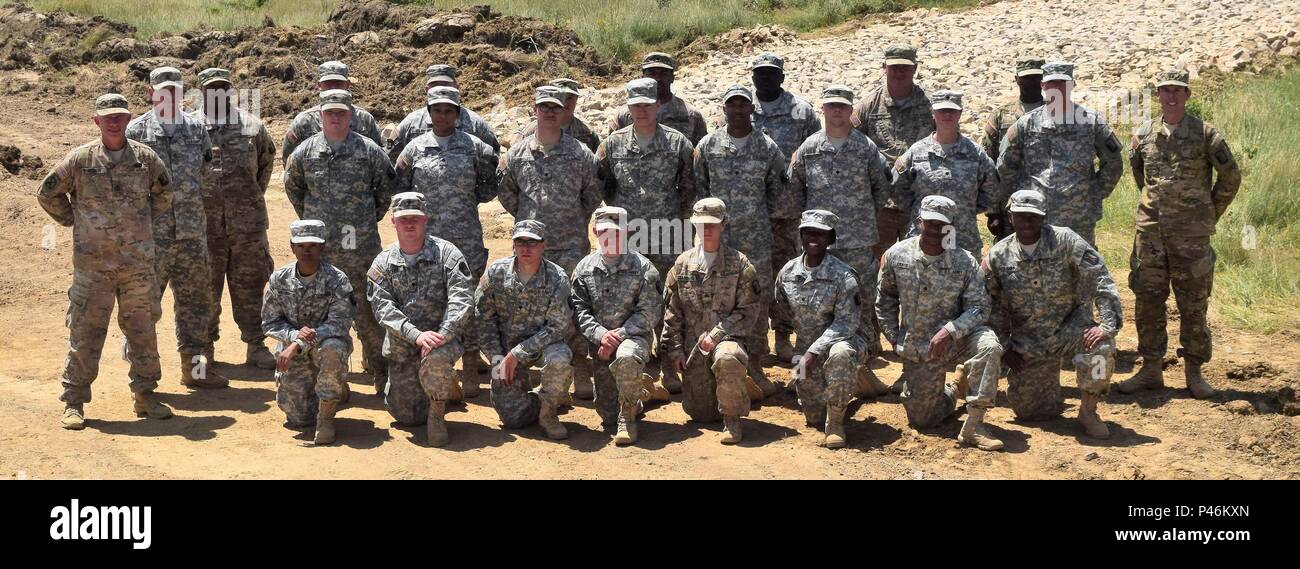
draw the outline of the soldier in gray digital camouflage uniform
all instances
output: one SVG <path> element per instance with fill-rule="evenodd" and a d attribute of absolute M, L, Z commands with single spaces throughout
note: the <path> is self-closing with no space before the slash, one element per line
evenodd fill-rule
<path fill-rule="evenodd" d="M 389 150 L 390 158 L 395 161 L 408 143 L 433 128 L 427 104 L 403 118 L 398 127 L 396 137 Z M 492 148 L 494 152 L 500 152 L 500 144 L 491 126 L 475 112 L 461 104 L 455 128 L 473 136 Z M 460 91 L 456 79 L 457 71 L 453 66 L 444 64 L 433 64 L 426 69 L 425 91 L 437 87 L 449 87 Z"/>
<path fill-rule="evenodd" d="M 1024 114 L 1042 106 L 1044 102 L 1041 83 L 1043 74 L 1042 69 L 1044 59 L 1022 59 L 1016 62 L 1015 80 L 1018 90 L 1018 98 L 1006 102 L 992 110 L 983 121 L 983 135 L 981 143 L 984 152 L 996 163 L 999 156 L 1000 145 L 1010 127 Z M 1004 203 L 994 203 L 987 215 L 987 225 L 996 242 L 1013 232 L 1005 218 Z"/>
<path fill-rule="evenodd" d="M 281 150 L 281 157 L 286 163 L 297 147 L 322 129 L 321 107 L 319 104 L 297 114 L 290 123 L 285 135 Z M 347 65 L 339 61 L 327 61 L 318 66 L 318 87 L 321 93 L 332 90 L 350 90 L 352 85 Z M 382 148 L 384 143 L 381 137 L 377 123 L 373 115 L 361 107 L 353 105 L 353 112 L 349 124 L 350 130 L 372 141 Z"/>
<path fill-rule="evenodd" d="M 654 112 L 655 122 L 678 132 L 693 144 L 697 144 L 709 130 L 702 114 L 672 92 L 672 86 L 675 75 L 676 61 L 668 54 L 660 52 L 652 52 L 644 56 L 641 67 L 644 78 L 655 81 L 655 88 L 652 97 L 658 104 Z M 632 112 L 630 108 L 612 119 L 607 126 L 610 133 L 629 126 L 634 122 Z"/>
<path fill-rule="evenodd" d="M 600 142 L 599 136 L 581 119 L 575 115 L 576 107 L 580 94 L 580 85 L 576 80 L 565 78 L 558 78 L 551 81 L 549 85 L 558 88 L 563 95 L 563 110 L 558 119 L 562 132 L 576 139 L 594 153 L 598 149 Z M 512 144 L 516 143 L 535 133 L 537 128 L 537 119 L 535 115 L 532 120 L 514 135 Z"/>

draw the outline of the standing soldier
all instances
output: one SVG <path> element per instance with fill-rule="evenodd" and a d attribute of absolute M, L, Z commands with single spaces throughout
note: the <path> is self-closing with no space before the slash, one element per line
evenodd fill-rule
<path fill-rule="evenodd" d="M 879 294 L 876 307 L 884 334 L 903 361 L 903 405 L 910 424 L 918 428 L 934 427 L 955 411 L 955 398 L 965 396 L 969 417 L 957 438 L 963 443 L 974 445 L 983 450 L 1000 450 L 1004 444 L 982 429 L 982 420 L 986 409 L 995 403 L 1002 350 L 996 334 L 986 326 L 989 315 L 989 302 L 978 263 L 970 253 L 956 246 L 948 228 L 955 216 L 956 204 L 945 196 L 933 195 L 922 199 L 919 215 L 921 235 L 903 240 L 889 249 L 881 269 Z M 945 384 L 945 371 L 958 364 L 963 364 L 962 379 L 956 386 Z"/>
<path fill-rule="evenodd" d="M 564 96 L 563 110 L 558 118 L 559 124 L 563 133 L 576 139 L 594 153 L 598 148 L 600 141 L 599 137 L 575 114 L 579 95 L 580 85 L 577 81 L 566 78 L 559 78 L 551 81 L 549 85 L 559 89 Z M 515 135 L 514 142 L 516 143 L 535 133 L 537 128 L 537 115 Z"/>
<path fill-rule="evenodd" d="M 286 162 L 300 144 L 322 130 L 322 108 L 319 104 L 297 114 L 287 129 L 281 152 L 281 158 Z M 321 93 L 332 90 L 350 90 L 352 86 L 348 73 L 348 66 L 340 61 L 328 61 L 318 66 L 318 87 Z M 382 148 L 383 143 L 376 120 L 369 112 L 358 106 L 353 105 L 353 111 L 349 124 L 350 130 L 374 142 Z"/>
<path fill-rule="evenodd" d="M 1212 341 L 1206 317 L 1213 280 L 1215 253 L 1209 241 L 1216 225 L 1235 196 L 1241 183 L 1241 172 L 1226 141 L 1214 126 L 1186 113 L 1186 103 L 1190 95 L 1188 72 L 1179 70 L 1162 73 L 1157 79 L 1157 95 L 1162 107 L 1162 118 L 1149 120 L 1134 134 L 1129 152 L 1129 163 L 1141 195 L 1137 213 L 1137 232 L 1130 262 L 1129 284 L 1134 293 L 1139 351 L 1144 363 L 1138 373 L 1118 385 L 1121 392 L 1132 393 L 1144 388 L 1163 388 L 1163 358 L 1167 349 L 1166 302 L 1172 285 L 1179 314 L 1181 348 L 1177 352 L 1185 360 L 1186 384 L 1195 398 L 1207 398 L 1216 393 L 1201 374 L 1201 366 L 1212 357 Z"/>
<path fill-rule="evenodd" d="M 1018 88 L 1018 97 L 992 110 L 984 122 L 982 146 L 986 154 L 996 163 L 998 158 L 1001 142 L 1009 129 L 1020 116 L 1042 106 L 1044 102 L 1041 83 L 1043 59 L 1024 59 L 1017 62 L 1015 77 L 1015 82 Z M 1005 218 L 1004 208 L 1005 204 L 995 202 L 987 215 L 987 225 L 996 242 L 1013 232 Z"/>
<path fill-rule="evenodd" d="M 913 221 L 909 222 L 905 232 L 907 237 L 919 235 L 921 226 L 917 222 L 920 204 L 924 197 L 931 195 L 944 195 L 957 204 L 953 226 L 957 233 L 957 244 L 977 258 L 982 254 L 982 246 L 977 223 L 977 213 L 989 210 L 1000 191 L 995 165 L 974 142 L 960 133 L 960 120 L 962 113 L 962 93 L 940 89 L 930 96 L 936 131 L 912 145 L 895 163 L 895 191 L 900 197 L 900 204 L 910 204 Z"/>
<path fill-rule="evenodd" d="M 343 89 L 322 92 L 319 113 L 323 120 L 323 130 L 304 141 L 291 155 L 285 169 L 284 183 L 287 196 L 300 219 L 316 219 L 324 222 L 328 231 L 323 256 L 325 261 L 344 271 L 351 283 L 364 283 L 366 271 L 381 248 L 377 222 L 383 218 L 396 175 L 385 154 L 373 141 L 349 130 L 353 108 L 351 94 Z M 372 376 L 377 393 L 383 393 L 387 374 L 382 353 L 384 339 L 383 330 L 377 322 L 364 290 L 354 285 L 353 298 L 356 308 L 354 325 L 362 345 L 364 370 Z"/>
<path fill-rule="evenodd" d="M 698 143 L 707 132 L 707 126 L 701 113 L 672 93 L 672 85 L 674 81 L 676 62 L 669 54 L 658 52 L 653 52 L 644 56 L 641 68 L 644 77 L 656 81 L 653 96 L 657 104 L 653 120 L 659 124 L 675 130 L 686 137 L 693 145 Z M 633 124 L 634 119 L 631 107 L 609 122 L 608 129 L 611 133 Z"/>
<path fill-rule="evenodd" d="M 1072 102 L 1074 64 L 1065 62 L 1050 62 L 1043 65 L 1044 76 L 1042 83 L 1046 100 L 1043 106 L 1028 112 L 1018 119 L 1007 132 L 1000 147 L 997 168 L 1004 188 L 998 202 L 1004 203 L 1012 192 L 1023 189 L 1037 190 L 1046 197 L 1047 224 L 1071 228 L 1091 245 L 1095 245 L 1094 228 L 1102 216 L 1102 202 L 1113 190 L 1123 171 L 1120 143 L 1102 117 L 1092 110 Z"/>
<path fill-rule="evenodd" d="M 660 274 L 666 274 L 679 253 L 687 249 L 684 231 L 673 232 L 672 228 L 681 229 L 680 222 L 688 216 L 697 194 L 693 172 L 693 144 L 679 132 L 657 123 L 655 118 L 661 105 L 655 97 L 658 88 L 654 79 L 642 78 L 627 83 L 628 108 L 633 121 L 610 134 L 597 153 L 600 176 L 604 182 L 605 203 L 626 209 L 631 217 L 642 227 L 642 231 L 629 237 L 642 243 L 649 258 Z M 657 374 L 661 365 L 663 373 L 663 386 L 671 393 L 680 392 L 681 383 L 670 363 L 661 359 L 656 351 L 659 366 L 651 364 L 652 374 Z"/>
<path fill-rule="evenodd" d="M 347 362 L 353 346 L 348 332 L 353 318 L 352 287 L 344 272 L 320 260 L 328 230 L 323 222 L 316 220 L 298 220 L 291 224 L 290 246 L 296 261 L 277 270 L 270 279 L 263 304 L 262 329 L 276 341 L 276 370 L 277 404 L 285 412 L 288 424 L 295 427 L 315 424 L 314 445 L 331 444 L 335 440 L 334 416 L 338 406 L 347 396 Z"/>
<path fill-rule="evenodd" d="M 690 221 L 699 229 L 699 245 L 681 254 L 665 278 L 664 318 L 661 349 L 683 380 L 683 410 L 696 422 L 714 422 L 721 418 L 724 423 L 723 444 L 736 444 L 743 438 L 740 418 L 748 415 L 750 399 L 746 387 L 746 372 L 750 362 L 744 348 L 762 307 L 754 266 L 736 249 L 722 245 L 722 236 L 729 216 L 724 201 L 710 196 L 695 203 Z"/>
<path fill-rule="evenodd" d="M 571 351 L 566 343 L 574 328 L 568 275 L 561 267 L 544 259 L 546 226 L 535 220 L 517 221 L 512 235 L 514 255 L 494 262 L 481 279 L 475 297 L 476 317 L 481 320 L 481 346 L 495 366 L 492 381 L 492 402 L 505 428 L 516 429 L 537 422 L 551 439 L 566 439 L 569 433 L 557 418 L 557 409 L 572 380 Z M 532 391 L 527 369 L 540 365 L 541 381 L 537 391 Z"/>
<path fill-rule="evenodd" d="M 792 200 L 786 196 L 786 156 L 771 138 L 753 128 L 751 121 L 755 108 L 752 96 L 745 87 L 733 86 L 724 95 L 723 110 L 727 119 L 725 129 L 714 130 L 703 138 L 694 152 L 696 182 L 701 196 L 718 198 L 729 205 L 730 214 L 724 239 L 728 247 L 740 251 L 754 266 L 759 294 L 760 312 L 753 331 L 746 335 L 749 373 L 760 388 L 763 396 L 770 396 L 779 389 L 767 377 L 759 360 L 767 351 L 768 310 L 771 304 L 773 277 L 772 258 L 772 218 L 792 209 Z"/>
<path fill-rule="evenodd" d="M 1115 336 L 1122 325 L 1121 304 L 1116 286 L 1097 252 L 1070 229 L 1042 224 L 1046 215 L 1044 195 L 1032 190 L 1021 190 L 1012 195 L 1008 208 L 1015 237 L 1002 240 L 991 249 L 982 272 L 994 308 L 990 321 L 1005 348 L 1002 362 L 1009 367 L 1007 396 L 1015 415 L 1022 420 L 1046 420 L 1061 415 L 1059 371 L 1063 357 L 1073 362 L 1080 394 L 1079 420 L 1091 438 L 1109 439 L 1109 430 L 1097 413 L 1097 403 L 1108 390 L 1116 353 Z M 1094 304 L 1101 321 L 1100 325 L 1091 317 Z"/>
<path fill-rule="evenodd" d="M 171 417 L 171 409 L 159 401 L 154 391 L 161 376 L 153 314 L 156 293 L 154 220 L 168 214 L 173 194 L 166 166 L 148 146 L 126 139 L 125 132 L 131 116 L 126 98 L 118 94 L 105 94 L 96 99 L 94 121 L 100 132 L 100 138 L 74 149 L 45 177 L 37 196 L 39 204 L 56 223 L 73 228 L 73 281 L 68 292 L 70 302 L 67 317 L 70 345 L 62 377 L 64 409 L 60 424 L 68 430 L 84 429 L 84 405 L 92 399 L 91 385 L 98 375 L 99 362 L 115 300 L 118 305 L 118 323 L 129 345 L 129 377 L 136 415 L 160 419 Z"/>
<path fill-rule="evenodd" d="M 230 71 L 211 67 L 199 73 L 199 78 L 203 91 L 203 106 L 193 115 L 207 126 L 213 157 L 205 169 L 202 183 L 207 222 L 206 230 L 211 267 L 213 299 L 207 350 L 208 360 L 212 361 L 213 345 L 218 338 L 224 284 L 229 283 L 233 316 L 246 347 L 246 363 L 266 369 L 275 368 L 275 359 L 264 345 L 265 335 L 261 327 L 262 292 L 274 267 L 267 238 L 268 216 L 264 195 L 272 173 L 275 156 L 275 145 L 263 123 L 249 112 L 235 105 L 235 92 L 230 81 Z"/>
<path fill-rule="evenodd" d="M 377 318 L 385 329 L 384 355 L 389 361 L 385 403 L 390 414 L 401 424 L 412 426 L 427 420 L 427 443 L 434 447 L 444 446 L 449 439 L 444 420 L 446 404 L 454 382 L 454 363 L 462 354 L 461 339 L 465 319 L 473 308 L 473 285 L 466 261 L 453 244 L 428 234 L 425 198 L 418 193 L 408 192 L 393 196 L 391 209 L 398 239 L 375 258 L 368 272 L 367 296 Z"/>
<path fill-rule="evenodd" d="M 451 242 L 465 256 L 474 280 L 482 276 L 487 264 L 488 252 L 484 245 L 482 229 L 478 214 L 478 204 L 491 201 L 497 194 L 496 153 L 487 144 L 455 127 L 460 107 L 459 92 L 450 87 L 429 88 L 427 99 L 433 129 L 417 137 L 402 150 L 395 163 L 396 176 L 395 193 L 416 192 L 424 195 L 431 210 L 426 213 L 432 221 L 427 227 L 431 234 Z M 480 361 L 475 323 L 469 322 L 464 340 L 465 355 L 462 360 L 462 380 L 464 398 L 471 398 L 479 395 L 478 374 Z"/>
<path fill-rule="evenodd" d="M 160 67 L 151 72 L 148 94 L 153 106 L 151 110 L 131 121 L 126 130 L 127 137 L 150 147 L 168 168 L 172 196 L 171 209 L 154 223 L 156 295 L 154 314 L 155 321 L 162 318 L 162 294 L 170 284 L 173 290 L 177 342 L 181 371 L 181 383 L 189 387 L 217 388 L 226 387 L 228 381 L 212 372 L 205 355 L 211 344 L 209 336 L 213 310 L 210 261 L 206 235 L 207 220 L 201 183 L 205 166 L 212 158 L 210 142 L 203 122 L 182 112 L 183 85 L 180 71 L 170 67 Z"/>
<path fill-rule="evenodd" d="M 826 251 L 836 240 L 837 215 L 827 210 L 810 210 L 803 212 L 799 230 L 803 254 L 787 262 L 778 274 L 775 285 L 775 301 L 785 313 L 793 315 L 797 342 L 794 348 L 800 355 L 794 383 L 798 400 L 808 426 L 824 426 L 823 446 L 840 449 L 847 444 L 843 424 L 847 405 L 852 397 L 863 349 L 863 339 L 859 332 L 861 321 L 860 296 L 856 271 Z"/>
<path fill-rule="evenodd" d="M 662 318 L 662 299 L 658 272 L 648 258 L 635 251 L 628 250 L 626 226 L 629 212 L 621 208 L 607 206 L 596 210 L 593 232 L 600 248 L 579 262 L 573 276 L 571 300 L 579 332 L 594 351 L 595 406 L 604 426 L 618 425 L 614 441 L 618 445 L 630 445 L 637 441 L 637 416 L 641 409 L 641 401 L 646 392 L 642 377 L 649 356 L 654 328 Z"/>
<path fill-rule="evenodd" d="M 433 128 L 429 107 L 425 106 L 408 114 L 399 125 L 396 137 L 389 151 L 391 158 L 395 161 L 409 142 Z M 500 145 L 496 136 L 491 127 L 475 112 L 461 105 L 459 108 L 455 128 L 477 138 L 492 148 L 494 152 L 499 152 Z M 452 65 L 436 64 L 426 68 L 425 90 L 437 87 L 447 87 L 459 90 L 456 80 L 456 70 Z"/>

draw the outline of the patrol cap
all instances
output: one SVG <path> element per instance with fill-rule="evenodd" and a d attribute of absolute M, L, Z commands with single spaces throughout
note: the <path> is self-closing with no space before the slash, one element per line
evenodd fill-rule
<path fill-rule="evenodd" d="M 350 82 L 347 65 L 340 61 L 326 61 L 318 66 L 318 82 L 338 80 Z"/>
<path fill-rule="evenodd" d="M 426 85 L 430 83 L 442 81 L 449 82 L 455 82 L 457 74 L 457 69 L 453 66 L 445 64 L 433 64 L 426 68 Z"/>
<path fill-rule="evenodd" d="M 839 103 L 852 106 L 854 95 L 853 90 L 844 85 L 837 84 L 828 86 L 824 89 L 819 104 Z"/>
<path fill-rule="evenodd" d="M 742 97 L 752 103 L 753 101 L 753 97 L 749 89 L 740 85 L 734 85 L 726 89 L 728 90 L 724 93 L 723 100 L 724 104 L 732 98 L 735 97 Z"/>
<path fill-rule="evenodd" d="M 540 105 L 548 103 L 563 107 L 565 95 L 561 89 L 553 85 L 544 85 L 535 89 L 534 105 Z"/>
<path fill-rule="evenodd" d="M 1023 59 L 1016 62 L 1016 76 L 1019 77 L 1031 75 L 1043 75 L 1043 66 L 1045 62 L 1043 59 Z"/>
<path fill-rule="evenodd" d="M 623 229 L 627 219 L 628 213 L 626 209 L 614 206 L 604 206 L 599 208 L 594 212 L 595 228 L 597 231 L 609 229 Z"/>
<path fill-rule="evenodd" d="M 1162 86 L 1171 85 L 1186 87 L 1190 87 L 1189 80 L 1189 72 L 1185 70 L 1168 70 L 1160 73 L 1156 76 L 1156 87 L 1158 88 Z"/>
<path fill-rule="evenodd" d="M 550 82 L 550 85 L 557 87 L 565 94 L 576 97 L 579 96 L 580 84 L 575 80 L 567 78 L 556 78 Z"/>
<path fill-rule="evenodd" d="M 1044 82 L 1061 80 L 1072 81 L 1075 67 L 1073 63 L 1061 61 L 1046 62 L 1042 67 L 1044 76 L 1042 80 Z"/>
<path fill-rule="evenodd" d="M 663 68 L 675 71 L 676 63 L 673 57 L 666 53 L 660 52 L 652 52 L 644 55 L 641 67 L 642 70 L 653 68 Z"/>
<path fill-rule="evenodd" d="M 427 216 L 425 209 L 425 196 L 417 192 L 402 192 L 393 196 L 390 203 L 390 209 L 393 218 L 412 216 Z"/>
<path fill-rule="evenodd" d="M 1042 216 L 1046 216 L 1045 199 L 1043 194 L 1036 190 L 1020 190 L 1013 193 L 1009 200 L 1008 211 L 1018 213 L 1032 213 Z"/>
<path fill-rule="evenodd" d="M 537 220 L 527 219 L 515 222 L 512 239 L 529 238 L 541 241 L 545 241 L 545 224 Z"/>
<path fill-rule="evenodd" d="M 779 55 L 772 53 L 764 53 L 757 56 L 753 61 L 751 65 L 751 70 L 766 67 L 777 68 L 775 69 L 784 70 L 784 60 Z"/>
<path fill-rule="evenodd" d="M 461 107 L 459 90 L 453 87 L 445 86 L 437 86 L 428 89 L 426 95 L 426 106 L 431 106 L 438 103 L 452 104 L 457 107 Z"/>
<path fill-rule="evenodd" d="M 710 224 L 723 223 L 726 219 L 726 205 L 721 199 L 714 197 L 708 197 L 697 201 L 693 206 L 690 221 L 692 223 Z"/>
<path fill-rule="evenodd" d="M 657 83 L 654 79 L 648 78 L 639 78 L 628 82 L 626 86 L 626 90 L 628 95 L 627 104 L 630 105 L 636 104 L 657 103 Z"/>
<path fill-rule="evenodd" d="M 156 90 L 167 87 L 175 87 L 179 89 L 183 89 L 182 75 L 180 71 L 173 67 L 158 67 L 150 72 L 149 78 L 152 88 Z"/>
<path fill-rule="evenodd" d="M 291 235 L 290 242 L 294 244 L 309 243 L 325 243 L 326 227 L 323 221 L 317 220 L 296 220 L 290 224 L 290 231 Z"/>
<path fill-rule="evenodd" d="M 886 48 L 884 53 L 885 61 L 885 65 L 917 65 L 917 53 L 914 47 L 906 45 L 894 45 Z"/>
<path fill-rule="evenodd" d="M 324 91 L 319 94 L 320 104 L 320 110 L 322 111 L 335 109 L 352 110 L 352 96 L 350 91 L 342 89 L 333 89 Z"/>
<path fill-rule="evenodd" d="M 807 210 L 802 213 L 799 229 L 809 228 L 829 231 L 833 231 L 838 221 L 838 216 L 832 212 L 827 210 Z"/>
<path fill-rule="evenodd" d="M 941 195 L 929 195 L 921 200 L 919 217 L 923 220 L 936 220 L 951 224 L 956 206 L 955 202 L 949 198 Z"/>
<path fill-rule="evenodd" d="M 223 82 L 231 85 L 231 73 L 229 70 L 220 68 L 209 68 L 201 71 L 198 75 L 198 80 L 201 86 L 206 86 L 213 83 Z"/>
<path fill-rule="evenodd" d="M 124 113 L 130 115 L 129 104 L 125 97 L 116 93 L 109 93 L 96 97 L 95 104 L 96 115 L 101 116 Z"/>
<path fill-rule="evenodd" d="M 945 109 L 962 111 L 962 102 L 963 93 L 959 91 L 945 90 L 939 90 L 930 94 L 930 101 L 933 110 L 941 110 Z"/>

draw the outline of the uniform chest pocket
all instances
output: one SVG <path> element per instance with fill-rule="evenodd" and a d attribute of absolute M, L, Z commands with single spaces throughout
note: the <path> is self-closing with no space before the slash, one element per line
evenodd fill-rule
<path fill-rule="evenodd" d="M 830 301 L 832 292 L 830 287 L 816 281 L 814 281 L 799 287 L 798 298 L 798 303 L 810 312 L 819 312 L 824 309 Z"/>

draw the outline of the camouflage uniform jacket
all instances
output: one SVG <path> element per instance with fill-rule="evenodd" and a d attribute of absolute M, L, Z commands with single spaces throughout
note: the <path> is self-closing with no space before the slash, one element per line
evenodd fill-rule
<path fill-rule="evenodd" d="M 291 122 L 286 132 L 281 151 L 281 159 L 287 161 L 299 145 L 316 134 L 322 131 L 321 113 L 320 115 L 319 104 L 299 113 Z M 382 148 L 384 144 L 376 120 L 372 114 L 360 107 L 354 105 L 352 117 L 350 121 L 350 130 L 372 141 Z"/>
<path fill-rule="evenodd" d="M 1226 141 L 1214 126 L 1187 114 L 1182 121 L 1167 135 L 1159 117 L 1150 120 L 1135 132 L 1129 152 L 1130 167 L 1141 195 L 1136 218 L 1138 231 L 1163 231 L 1183 236 L 1203 236 L 1213 234 L 1218 220 L 1234 198 L 1241 184 L 1241 172 Z M 1219 175 L 1211 184 L 1215 171 Z"/>
<path fill-rule="evenodd" d="M 697 246 L 679 256 L 665 279 L 663 328 L 660 353 L 685 358 L 701 335 L 707 332 L 714 342 L 735 341 L 743 346 L 759 315 L 760 301 L 756 271 L 748 259 L 740 252 L 724 245 L 720 247 L 712 266 L 706 266 L 702 246 Z"/>
<path fill-rule="evenodd" d="M 989 302 L 978 264 L 973 256 L 963 249 L 945 249 L 936 259 L 930 259 L 919 247 L 920 236 L 902 240 L 887 251 L 880 273 L 876 310 L 882 331 L 904 359 L 927 362 L 930 341 L 939 330 L 947 326 L 954 339 L 960 339 L 973 330 L 986 324 L 989 314 Z"/>
<path fill-rule="evenodd" d="M 560 266 L 544 260 L 541 269 L 527 281 L 520 281 L 514 266 L 515 256 L 494 261 L 482 277 L 475 295 L 476 314 L 482 323 L 480 327 L 482 349 L 489 358 L 496 356 L 504 357 L 508 351 L 521 361 L 528 361 L 540 357 L 545 347 L 552 344 L 565 342 L 572 334 L 574 329 L 570 297 L 571 291 L 568 277 Z"/>
<path fill-rule="evenodd" d="M 753 131 L 746 142 L 738 149 L 725 130 L 716 130 L 706 136 L 694 152 L 694 173 L 700 197 L 717 197 L 727 205 L 728 217 L 724 243 L 731 247 L 747 250 L 770 249 L 772 240 L 771 218 L 791 219 L 800 216 L 794 199 L 788 195 L 787 167 L 784 155 L 770 138 L 758 131 Z"/>
<path fill-rule="evenodd" d="M 612 267 L 606 267 L 601 253 L 597 251 L 583 258 L 575 268 L 572 280 L 571 303 L 574 309 L 579 332 L 591 343 L 598 344 L 608 330 L 617 330 L 623 338 L 639 336 L 649 343 L 662 316 L 663 310 L 658 271 L 646 257 L 633 251 L 623 254 Z"/>
<path fill-rule="evenodd" d="M 400 154 L 395 164 L 396 178 L 394 193 L 417 192 L 425 195 L 428 219 L 428 233 L 456 243 L 471 241 L 481 242 L 483 238 L 477 204 L 490 202 L 497 194 L 496 168 L 498 159 L 492 148 L 469 134 L 456 130 L 451 136 L 447 147 L 441 147 L 431 131 L 414 139 Z"/>
<path fill-rule="evenodd" d="M 661 106 L 657 113 L 657 121 L 659 125 L 671 128 L 686 137 L 693 145 L 698 143 L 708 131 L 703 115 L 675 94 L 671 101 Z M 631 126 L 633 122 L 630 112 L 625 108 L 622 112 L 609 122 L 607 130 L 611 133 Z"/>
<path fill-rule="evenodd" d="M 790 166 L 789 178 L 790 190 L 798 204 L 797 210 L 822 209 L 834 212 L 841 220 L 835 246 L 842 248 L 864 248 L 874 246 L 878 241 L 875 210 L 888 202 L 892 193 L 893 171 L 874 143 L 858 131 L 850 130 L 850 135 L 838 151 L 827 138 L 825 131 L 820 131 L 807 139 L 794 154 Z"/>
<path fill-rule="evenodd" d="M 419 348 L 415 343 L 422 332 L 434 331 L 446 336 L 448 342 L 460 339 L 466 320 L 473 308 L 473 279 L 464 257 L 451 243 L 436 237 L 427 236 L 413 266 L 408 266 L 398 243 L 391 244 L 375 258 L 368 272 L 367 296 L 377 321 L 387 330 L 383 354 L 413 357 L 419 355 Z"/>
<path fill-rule="evenodd" d="M 959 135 L 958 142 L 947 151 L 930 135 L 912 145 L 895 163 L 895 192 L 904 210 L 909 212 L 908 222 L 910 229 L 906 236 L 919 235 L 918 217 L 921 200 L 928 195 L 941 195 L 951 199 L 956 203 L 955 217 L 952 221 L 958 232 L 958 245 L 977 254 L 982 248 L 976 215 L 989 210 L 1001 189 L 994 164 L 975 143 L 965 136 Z"/>
<path fill-rule="evenodd" d="M 548 247 L 552 249 L 575 248 L 586 250 L 589 246 L 587 235 L 588 221 L 601 202 L 601 186 L 597 176 L 597 164 L 595 156 L 576 139 L 562 135 L 558 144 L 547 152 L 533 135 L 521 141 L 502 155 L 498 169 L 498 197 L 503 208 L 517 220 L 530 219 L 541 221 L 548 229 Z"/>
<path fill-rule="evenodd" d="M 323 133 L 319 133 L 306 140 L 294 152 L 285 168 L 284 183 L 287 196 L 300 219 L 314 219 L 323 221 L 327 227 L 326 255 L 339 251 L 345 237 L 355 238 L 355 251 L 373 251 L 381 248 L 377 224 L 386 214 L 391 199 L 395 173 L 385 154 L 375 143 L 351 131 L 337 151 L 332 150 Z M 345 235 L 344 226 L 351 226 L 355 231 L 349 235 Z"/>
<path fill-rule="evenodd" d="M 346 275 L 334 266 L 322 262 L 313 279 L 304 279 L 297 275 L 296 261 L 278 269 L 270 277 L 262 308 L 262 328 L 264 333 L 278 341 L 276 352 L 283 350 L 289 343 L 298 343 L 305 352 L 329 338 L 336 338 L 351 345 L 350 331 L 355 309 L 351 297 L 353 289 Z M 307 342 L 299 338 L 298 331 L 305 326 L 316 331 L 315 341 Z"/>
<path fill-rule="evenodd" d="M 432 130 L 432 121 L 426 106 L 410 113 L 399 123 L 397 135 L 392 146 L 389 151 L 390 159 L 395 161 L 407 144 L 423 134 Z M 493 152 L 500 152 L 500 144 L 490 125 L 476 113 L 461 105 L 459 116 L 455 125 L 455 129 L 475 137 L 492 148 Z"/>
<path fill-rule="evenodd" d="M 803 256 L 789 260 L 777 275 L 774 294 L 775 302 L 787 308 L 784 312 L 794 316 L 793 328 L 797 336 L 795 351 L 799 354 L 809 352 L 822 356 L 828 355 L 831 347 L 838 342 L 847 341 L 861 349 L 860 335 L 861 315 L 857 274 L 850 266 L 829 253 L 816 268 L 805 267 Z"/>
<path fill-rule="evenodd" d="M 233 234 L 265 232 L 268 228 L 268 217 L 265 199 L 265 192 L 271 178 L 275 157 L 275 144 L 263 123 L 245 110 L 230 107 L 234 110 L 226 124 L 217 124 L 208 120 L 201 110 L 193 113 L 193 117 L 205 123 L 211 144 L 213 158 L 205 169 L 202 183 L 205 209 L 207 213 L 207 232 L 209 236 L 224 236 Z"/>
<path fill-rule="evenodd" d="M 204 207 L 202 182 L 205 164 L 212 159 L 211 146 L 204 123 L 186 114 L 179 114 L 177 127 L 169 137 L 152 109 L 129 122 L 126 132 L 127 138 L 143 143 L 150 147 L 166 166 L 171 179 L 172 202 L 171 211 L 155 220 L 153 228 L 156 240 L 171 240 L 206 239 L 207 218 Z"/>

